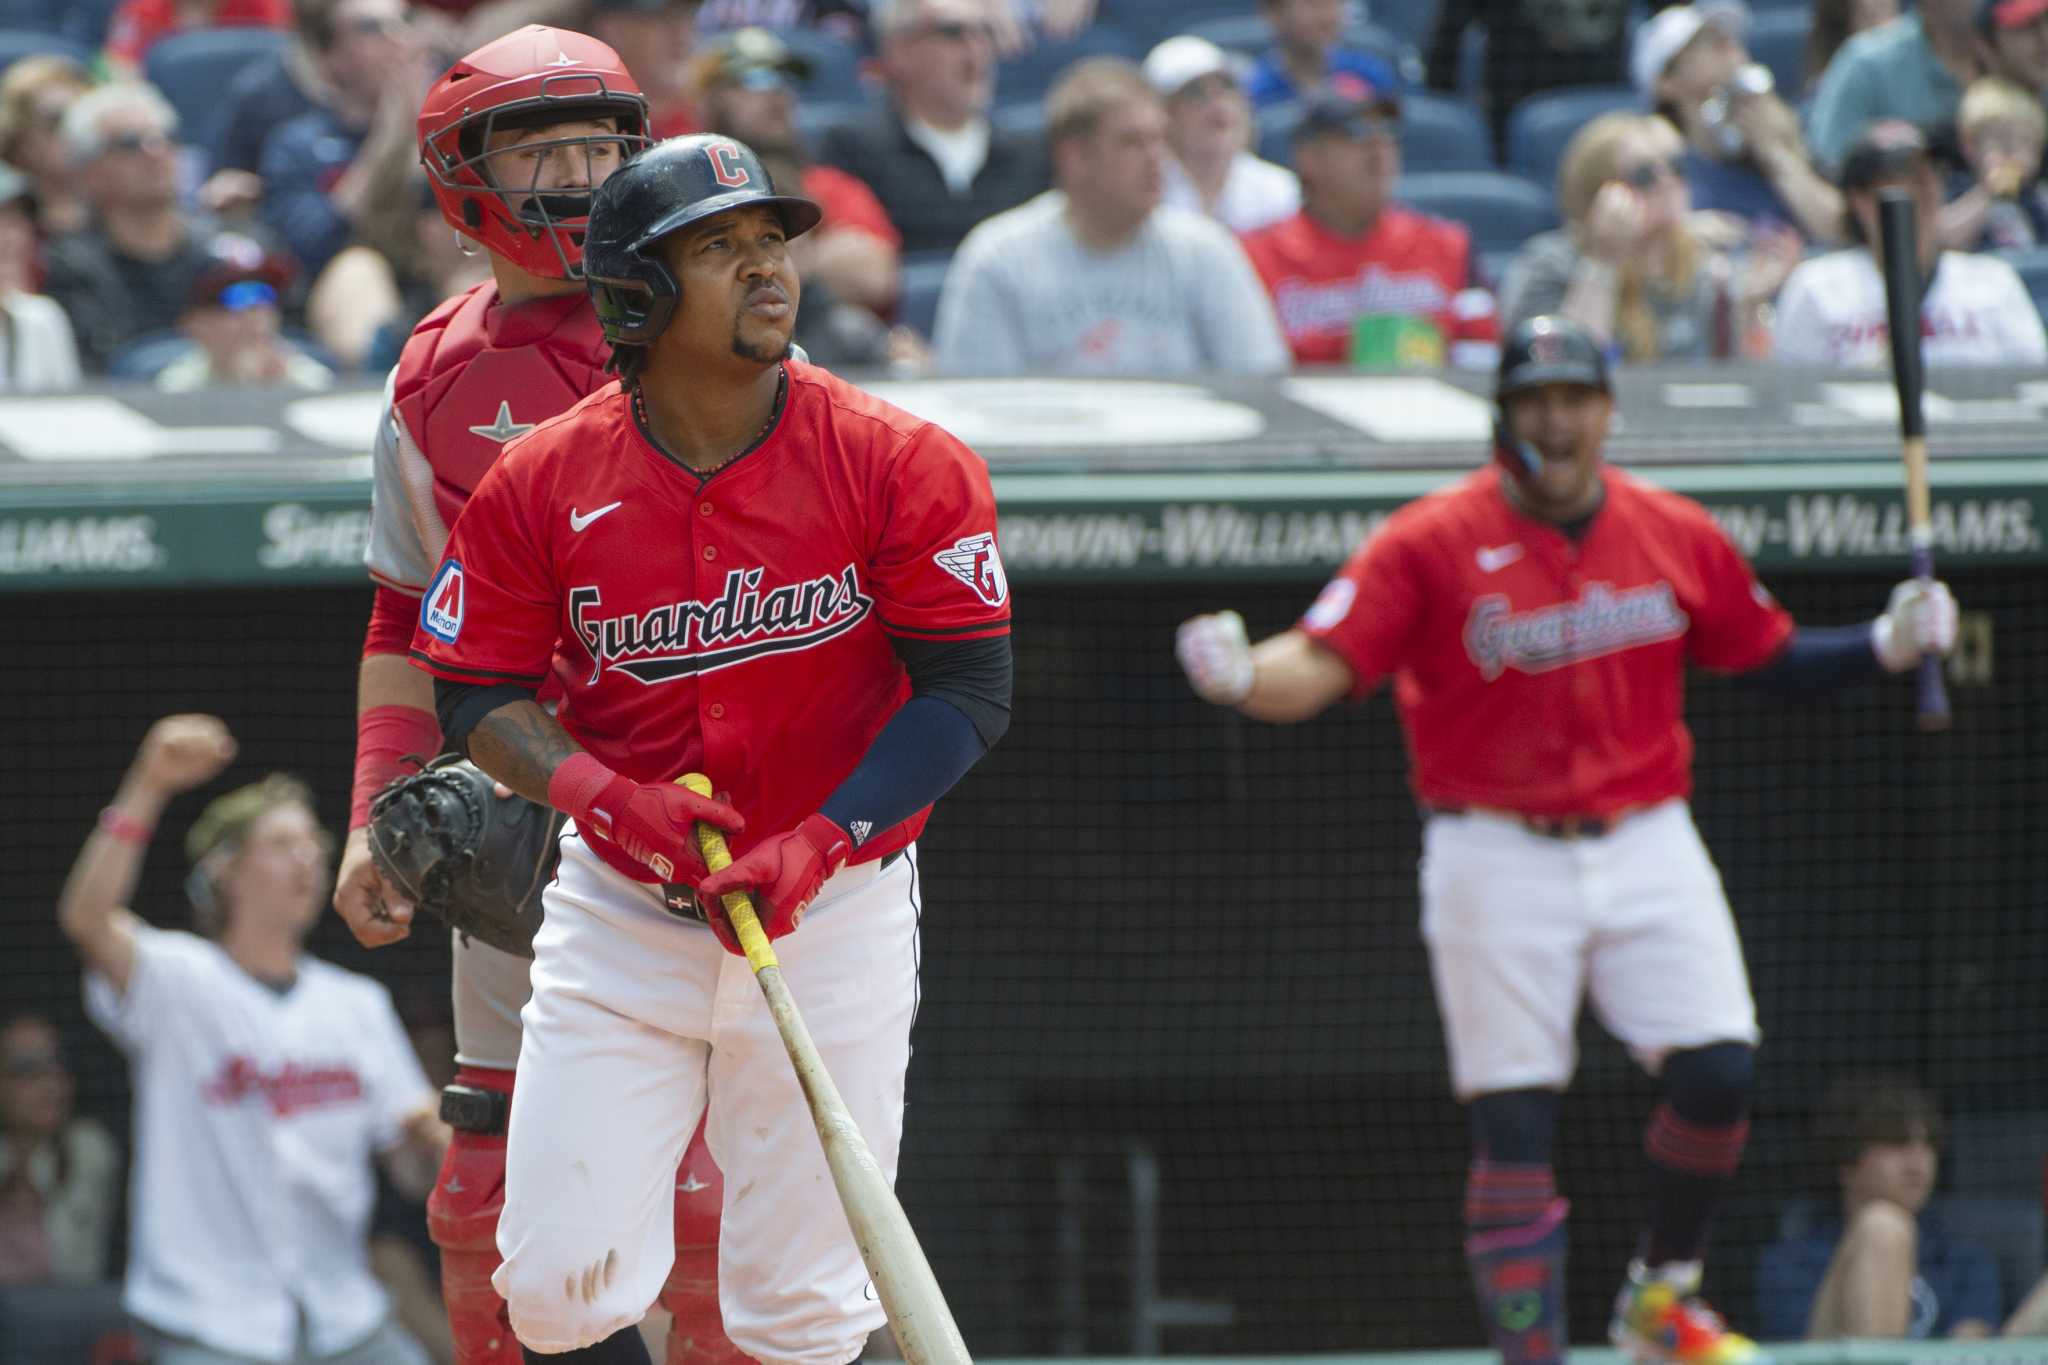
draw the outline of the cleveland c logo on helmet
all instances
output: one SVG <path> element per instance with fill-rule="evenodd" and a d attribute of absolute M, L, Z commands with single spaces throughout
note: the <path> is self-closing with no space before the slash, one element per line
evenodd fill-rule
<path fill-rule="evenodd" d="M 742 159 L 739 147 L 732 142 L 710 142 L 704 150 L 711 162 L 714 176 L 719 184 L 736 188 L 747 186 L 751 183 L 749 172 Z"/>

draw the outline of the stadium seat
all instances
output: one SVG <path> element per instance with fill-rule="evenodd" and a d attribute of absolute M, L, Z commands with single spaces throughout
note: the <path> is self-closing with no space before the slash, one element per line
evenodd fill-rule
<path fill-rule="evenodd" d="M 1426 45 L 1434 33 L 1439 7 L 1437 0 L 1370 0 L 1365 9 L 1369 23 L 1405 42 L 1420 47 Z"/>
<path fill-rule="evenodd" d="M 1272 45 L 1271 31 L 1263 16 L 1254 11 L 1189 24 L 1185 30 L 1203 37 L 1225 50 L 1247 56 L 1258 56 Z M 1352 25 L 1345 30 L 1342 41 L 1345 46 L 1381 57 L 1408 84 L 1418 83 L 1421 73 L 1420 59 L 1413 43 L 1375 25 Z"/>
<path fill-rule="evenodd" d="M 815 155 L 831 131 L 865 120 L 874 106 L 870 101 L 829 101 L 804 98 L 798 102 L 795 117 L 799 133 L 806 147 Z"/>
<path fill-rule="evenodd" d="M 901 263 L 897 321 L 914 329 L 927 338 L 932 336 L 942 286 L 951 260 L 950 253 L 906 254 Z"/>
<path fill-rule="evenodd" d="M 1796 105 L 1805 82 L 1806 59 L 1811 29 L 1811 13 L 1802 8 L 1769 10 L 1754 15 L 1745 44 L 1753 59 L 1771 71 L 1781 97 Z"/>
<path fill-rule="evenodd" d="M 1436 94 L 1410 94 L 1403 96 L 1403 117 L 1400 138 L 1404 171 L 1489 171 L 1497 169 L 1490 132 L 1480 114 L 1459 100 Z M 1259 156 L 1281 165 L 1292 165 L 1291 137 L 1300 115 L 1299 103 L 1287 102 L 1258 111 L 1256 150 Z"/>
<path fill-rule="evenodd" d="M 1207 21 L 1253 14 L 1257 7 L 1256 0 L 1102 0 L 1098 13 L 1097 25 L 1119 31 L 1143 52 L 1168 37 L 1191 31 Z"/>
<path fill-rule="evenodd" d="M 107 373 L 110 378 L 151 381 L 166 367 L 188 354 L 198 350 L 198 343 L 181 333 L 169 332 L 154 332 L 129 342 L 108 358 Z"/>
<path fill-rule="evenodd" d="M 802 88 L 803 100 L 829 103 L 862 101 L 874 92 L 861 76 L 861 54 L 849 43 L 814 29 L 789 29 L 778 34 L 788 47 L 810 65 L 810 74 Z"/>
<path fill-rule="evenodd" d="M 1083 30 L 1067 40 L 1039 42 L 1028 50 L 997 65 L 995 93 L 998 103 L 1006 105 L 1039 101 L 1069 66 L 1089 57 L 1113 56 L 1140 61 L 1145 52 L 1124 33 L 1097 25 Z"/>
<path fill-rule="evenodd" d="M 194 29 L 166 36 L 152 45 L 144 57 L 144 73 L 176 110 L 180 119 L 179 140 L 201 148 L 213 147 L 220 118 L 224 116 L 222 93 L 237 72 L 284 52 L 290 37 L 285 30 L 246 26 Z"/>
<path fill-rule="evenodd" d="M 0 72 L 17 60 L 29 56 L 49 54 L 67 57 L 83 65 L 89 64 L 91 54 L 75 43 L 51 33 L 27 29 L 0 29 Z"/>
<path fill-rule="evenodd" d="M 1396 199 L 1418 210 L 1461 223 L 1471 231 L 1475 250 L 1485 255 L 1511 254 L 1530 237 L 1558 225 L 1551 191 L 1519 176 L 1497 172 L 1467 171 L 1426 173 L 1404 176 L 1396 189 Z"/>
<path fill-rule="evenodd" d="M 1411 94 L 1404 96 L 1400 141 L 1404 169 L 1411 171 L 1494 170 L 1496 166 L 1491 135 L 1484 120 L 1469 104 L 1441 95 Z"/>
<path fill-rule="evenodd" d="M 1009 104 L 998 107 L 991 116 L 992 125 L 1005 132 L 1026 134 L 1042 140 L 1046 127 L 1046 113 L 1042 100 L 1028 103 Z"/>
<path fill-rule="evenodd" d="M 1642 102 L 1632 87 L 1619 85 L 1566 87 L 1535 94 L 1518 103 L 1509 116 L 1506 135 L 1505 168 L 1547 187 L 1554 185 L 1564 149 L 1580 128 L 1601 114 L 1618 109 L 1640 110 Z"/>
<path fill-rule="evenodd" d="M 2048 317 L 2048 248 L 2036 248 L 2027 250 L 2017 250 L 1998 253 L 2013 266 L 2026 286 L 2038 310 Z"/>

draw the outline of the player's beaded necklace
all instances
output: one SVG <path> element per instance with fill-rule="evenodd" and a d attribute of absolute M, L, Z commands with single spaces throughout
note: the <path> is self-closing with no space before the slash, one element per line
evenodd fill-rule
<path fill-rule="evenodd" d="M 777 388 L 770 412 L 760 429 L 740 450 L 718 465 L 706 470 L 695 469 L 669 453 L 654 434 L 645 406 L 641 388 L 636 384 L 630 393 L 633 415 L 642 432 L 652 444 L 673 462 L 702 481 L 708 480 L 757 449 L 772 431 L 782 414 L 787 396 L 788 374 L 786 367 L 778 366 Z"/>

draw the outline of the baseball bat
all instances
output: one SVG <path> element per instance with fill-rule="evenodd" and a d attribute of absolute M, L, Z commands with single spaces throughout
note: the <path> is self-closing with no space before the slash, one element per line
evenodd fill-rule
<path fill-rule="evenodd" d="M 725 894 L 721 902 L 763 993 L 807 1101 L 847 1219 L 903 1356 L 910 1365 L 971 1365 L 971 1357 L 919 1241 L 886 1176 L 836 1089 L 782 976 L 775 951 L 760 926 L 751 896 L 744 891 Z M 719 871 L 732 861 L 722 832 L 700 821 L 695 832 L 708 869 Z M 704 775 L 691 773 L 677 780 L 699 795 L 711 796 L 712 784 Z"/>
<path fill-rule="evenodd" d="M 1934 577 L 1928 461 L 1923 407 L 1924 367 L 1920 322 L 1923 285 L 1916 241 L 1916 206 L 1911 191 L 1889 188 L 1879 193 L 1880 260 L 1886 296 L 1892 373 L 1900 412 L 1910 573 L 1925 583 Z M 1918 664 L 1916 722 L 1925 732 L 1946 729 L 1951 719 L 1938 656 L 1928 655 Z"/>

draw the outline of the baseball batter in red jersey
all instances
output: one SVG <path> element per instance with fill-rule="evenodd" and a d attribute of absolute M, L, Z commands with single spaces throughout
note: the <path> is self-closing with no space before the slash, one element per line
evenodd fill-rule
<path fill-rule="evenodd" d="M 659 144 L 630 161 L 595 194 L 585 246 L 586 273 L 622 378 L 511 445 L 466 505 L 423 603 L 413 657 L 433 674 L 443 731 L 491 775 L 573 817 L 539 932 L 510 1132 L 498 1283 L 520 1339 L 535 1351 L 608 1350 L 651 1301 L 668 1271 L 669 1171 L 701 1114 L 726 1183 L 719 1284 L 725 1331 L 748 1356 L 789 1365 L 845 1365 L 884 1319 L 838 1205 L 805 1102 L 716 898 L 749 887 L 823 1057 L 878 1160 L 894 1176 L 917 977 L 917 839 L 928 811 L 1007 728 L 1010 688 L 1009 609 L 987 469 L 960 441 L 787 354 L 800 293 L 788 243 L 819 220 L 811 200 L 777 194 L 753 151 L 726 138 L 692 137 Z M 737 861 L 708 875 L 692 834 L 700 819 L 728 831 Z M 673 780 L 692 770 L 710 774 L 722 798 L 698 798 Z M 562 695 L 553 715 L 535 701 L 552 676 Z"/>
<path fill-rule="evenodd" d="M 1323 92 L 1310 98 L 1293 135 L 1294 163 L 1301 177 L 1303 208 L 1292 217 L 1245 235 L 1244 249 L 1268 290 L 1294 357 L 1300 364 L 1343 363 L 1350 355 L 1352 336 L 1361 319 L 1380 318 L 1395 326 L 1384 353 L 1364 356 L 1372 363 L 1483 368 L 1498 360 L 1499 322 L 1492 294 L 1476 278 L 1470 234 L 1463 226 L 1400 206 L 1392 199 L 1401 168 L 1398 127 L 1401 111 L 1397 98 L 1379 91 L 1360 96 Z"/>
<path fill-rule="evenodd" d="M 581 242 L 591 189 L 644 143 L 645 100 L 614 52 L 583 34 L 534 26 L 493 42 L 457 62 L 427 95 L 419 120 L 419 148 L 449 226 L 487 251 L 494 279 L 444 303 L 416 329 L 390 379 L 375 444 L 372 539 L 366 561 L 378 587 L 361 664 L 354 805 L 334 903 L 361 941 L 373 948 L 406 937 L 413 911 L 378 878 L 364 839 L 371 799 L 412 755 L 430 755 L 442 748 L 430 682 L 407 662 L 422 594 L 461 507 L 507 441 L 605 384 L 610 351 L 580 278 Z M 454 942 L 453 999 L 459 1073 L 442 1102 L 456 1136 L 429 1205 L 453 1336 L 462 1365 L 505 1365 L 523 1358 L 490 1277 L 498 1265 L 495 1230 L 503 1192 L 506 1118 L 520 1043 L 519 1012 L 529 994 L 528 961 L 458 935 Z M 715 1281 L 720 1176 L 700 1139 L 678 1170 L 677 1269 L 661 1298 L 673 1317 L 667 1352 L 671 1365 L 725 1365 L 740 1358 L 719 1328 Z"/>
<path fill-rule="evenodd" d="M 1601 464 L 1613 403 L 1601 350 L 1576 323 L 1540 316 L 1516 327 L 1501 355 L 1496 465 L 1399 510 L 1354 555 L 1292 629 L 1251 647 L 1234 612 L 1184 622 L 1177 649 L 1198 694 L 1263 721 L 1300 721 L 1391 678 L 1426 821 L 1420 879 L 1423 921 L 1456 1094 L 1469 1108 L 1475 1147 L 1465 1198 L 1466 1253 L 1491 1338 L 1511 1364 L 1562 1361 L 1566 1346 L 1563 1289 L 1567 1203 L 1557 1195 L 1550 1156 L 1559 1100 L 1576 1064 L 1574 1027 L 1583 997 L 1665 1091 L 1645 1133 L 1649 1216 L 1639 1258 L 1628 1268 L 1609 1333 L 1637 1361 L 1741 1365 L 1759 1354 L 1697 1299 L 1707 1225 L 1743 1149 L 1757 1025 L 1733 917 L 1688 810 L 1692 743 L 1680 712 L 1686 663 L 1738 674 L 1775 691 L 1820 692 L 1953 648 L 1957 607 L 1945 586 L 1902 583 L 1877 621 L 1841 628 L 1796 627 L 1702 507 Z"/>

